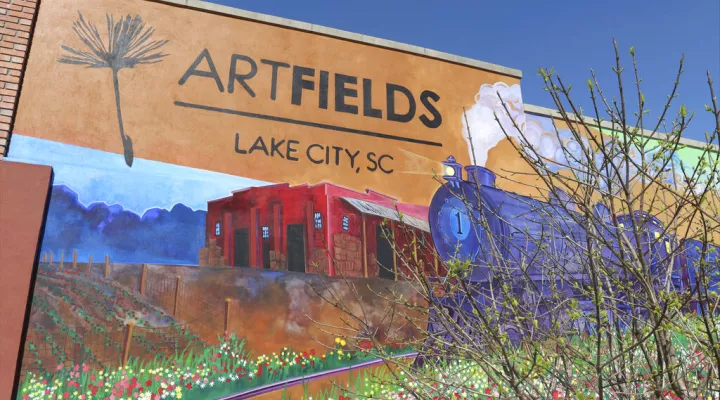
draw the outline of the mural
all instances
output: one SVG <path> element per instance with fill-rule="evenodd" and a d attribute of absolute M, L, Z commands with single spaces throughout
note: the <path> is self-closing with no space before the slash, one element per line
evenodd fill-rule
<path fill-rule="evenodd" d="M 529 171 L 505 135 L 516 140 L 521 130 L 538 153 L 560 169 L 573 165 L 572 154 L 580 149 L 565 130 L 556 135 L 551 118 L 524 113 L 519 78 L 430 58 L 287 28 L 143 0 L 58 0 L 41 3 L 7 161 L 51 165 L 55 173 L 21 374 L 21 398 L 174 398 L 206 399 L 241 393 L 245 396 L 270 391 L 273 384 L 332 370 L 370 365 L 379 359 L 370 349 L 377 342 L 397 357 L 414 357 L 405 343 L 420 332 L 387 317 L 388 304 L 372 294 L 395 290 L 416 307 L 422 300 L 401 277 L 404 269 L 386 238 L 422 259 L 425 274 L 444 276 L 447 262 L 459 242 L 465 258 L 485 266 L 494 262 L 483 250 L 482 239 L 497 232 L 479 232 L 451 197 L 473 181 L 482 183 L 478 204 L 501 204 L 511 220 L 524 210 L 531 187 L 506 179 L 502 171 Z M 373 329 L 348 342 L 322 326 L 342 325 L 342 315 L 328 298 L 335 298 L 364 313 Z M 478 267 L 471 280 L 481 286 L 492 272 Z M 531 212 L 528 235 L 536 234 L 543 219 Z M 694 278 L 672 276 L 681 291 Z M 561 205 L 551 206 L 560 216 L 571 212 Z M 412 232 L 418 241 L 406 241 L 399 232 Z M 437 173 L 446 179 L 441 186 L 432 177 Z M 490 226 L 507 230 L 499 219 Z M 507 114 L 497 95 L 507 102 Z M 104 18 L 105 29 L 94 24 Z"/>
<path fill-rule="evenodd" d="M 142 0 L 62 0 L 41 4 L 7 160 L 53 166 L 54 177 L 20 378 L 19 398 L 187 398 L 205 399 L 240 394 L 246 397 L 272 390 L 273 385 L 308 375 L 318 379 L 330 371 L 364 368 L 379 362 L 374 343 L 398 357 L 414 357 L 406 342 L 420 334 L 417 328 L 387 316 L 391 306 L 376 293 L 402 293 L 414 308 L 423 300 L 401 277 L 405 272 L 387 238 L 421 259 L 427 274 L 444 274 L 444 265 L 434 254 L 427 207 L 437 184 L 431 177 L 449 153 L 466 154 L 460 115 L 480 85 L 511 88 L 519 93 L 518 78 L 349 41 Z M 356 337 L 340 339 L 331 327 L 343 325 L 343 313 L 331 303 L 334 299 L 362 311 L 371 328 Z M 406 232 L 420 240 L 407 240 Z"/>

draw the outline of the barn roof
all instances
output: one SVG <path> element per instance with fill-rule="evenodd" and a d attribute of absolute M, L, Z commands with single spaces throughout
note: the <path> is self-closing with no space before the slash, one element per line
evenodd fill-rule
<path fill-rule="evenodd" d="M 398 210 L 370 201 L 347 197 L 340 197 L 344 200 L 357 209 L 361 213 L 373 215 L 403 223 L 426 232 L 430 232 L 429 226 L 428 222 L 419 218 L 410 215 L 404 214 L 400 216 Z"/>

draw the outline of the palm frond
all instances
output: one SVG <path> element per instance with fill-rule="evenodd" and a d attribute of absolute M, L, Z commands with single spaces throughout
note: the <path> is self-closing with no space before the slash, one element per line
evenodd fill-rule
<path fill-rule="evenodd" d="M 127 15 L 116 20 L 114 16 L 106 13 L 107 33 L 107 43 L 103 38 L 95 25 L 86 21 L 82 14 L 78 11 L 79 19 L 73 23 L 73 29 L 78 37 L 89 51 L 81 51 L 65 45 L 61 46 L 68 54 L 63 55 L 57 60 L 62 63 L 84 65 L 93 68 L 110 68 L 116 71 L 125 68 L 132 68 L 138 65 L 159 63 L 168 55 L 159 50 L 169 41 L 165 40 L 150 40 L 155 30 L 151 27 L 147 27 L 140 16 Z"/>

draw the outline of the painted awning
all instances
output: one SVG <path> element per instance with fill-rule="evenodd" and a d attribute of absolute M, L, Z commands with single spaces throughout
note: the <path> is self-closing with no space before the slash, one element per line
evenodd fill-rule
<path fill-rule="evenodd" d="M 346 201 L 363 214 L 368 214 L 400 222 L 426 232 L 430 232 L 429 223 L 425 220 L 405 214 L 403 214 L 401 219 L 396 209 L 371 202 L 354 198 L 346 197 L 341 198 Z"/>

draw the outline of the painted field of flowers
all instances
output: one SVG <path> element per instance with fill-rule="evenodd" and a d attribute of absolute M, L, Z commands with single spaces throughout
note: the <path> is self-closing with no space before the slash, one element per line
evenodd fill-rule
<path fill-rule="evenodd" d="M 300 352 L 285 348 L 276 353 L 254 357 L 245 349 L 243 341 L 231 334 L 222 338 L 220 346 L 206 348 L 202 351 L 179 354 L 174 358 L 159 358 L 153 362 L 141 363 L 131 360 L 125 368 L 100 370 L 84 365 L 68 366 L 61 364 L 44 374 L 29 373 L 21 384 L 19 392 L 19 399 L 108 399 L 112 400 L 129 399 L 213 399 L 293 377 L 301 376 L 325 370 L 348 366 L 377 358 L 372 351 L 349 351 L 344 340 L 338 339 L 334 349 L 321 354 L 313 350 Z M 399 354 L 408 350 L 397 346 L 390 346 L 385 350 L 391 354 Z"/>
<path fill-rule="evenodd" d="M 493 367 L 470 361 L 455 361 L 429 360 L 420 369 L 404 368 L 392 368 L 396 371 L 392 374 L 385 366 L 365 370 L 356 378 L 338 387 L 313 395 L 312 400 L 361 400 L 371 398 L 391 400 L 427 399 L 440 400 L 451 400 L 474 399 L 478 400 L 513 399 L 512 390 L 493 373 Z M 595 392 L 596 380 L 588 375 L 587 363 L 579 359 L 563 368 L 559 357 L 550 350 L 550 346 L 544 346 L 533 362 L 524 348 L 510 347 L 506 350 L 518 359 L 517 367 L 524 378 L 521 384 L 528 388 L 527 393 L 538 393 L 530 398 L 553 400 L 563 399 L 598 400 L 599 396 Z M 682 356 L 681 364 L 690 371 L 690 380 L 684 383 L 690 388 L 699 387 L 707 378 L 712 359 L 693 348 L 682 335 L 672 337 Z M 649 371 L 634 368 L 633 373 L 638 377 L 633 396 L 611 391 L 604 396 L 607 400 L 626 399 L 656 399 L 650 387 L 642 385 L 651 381 Z M 706 393 L 696 393 L 695 399 L 720 399 L 720 382 L 715 382 Z M 571 382 L 572 394 L 565 391 L 559 381 L 561 376 Z M 678 396 L 666 391 L 662 400 L 680 400 Z"/>

